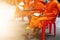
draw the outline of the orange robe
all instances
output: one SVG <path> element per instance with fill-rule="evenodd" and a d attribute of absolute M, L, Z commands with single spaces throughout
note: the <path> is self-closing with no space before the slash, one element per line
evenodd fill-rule
<path fill-rule="evenodd" d="M 34 12 L 36 12 L 40 14 L 42 12 L 43 13 L 45 9 L 45 3 L 43 1 L 35 0 L 34 4 L 35 2 L 34 6 L 33 10 L 34 8 Z M 39 17 L 40 18 L 42 17 L 32 16 L 30 24 L 30 27 L 33 28 L 37 27 L 41 28 L 42 26 L 42 22 L 38 21 Z"/>
<path fill-rule="evenodd" d="M 22 10 L 20 10 L 19 7 L 16 7 L 16 14 L 15 12 L 16 17 L 21 17 L 22 15 L 25 16 L 29 16 L 33 14 L 33 11 L 29 11 L 28 12 L 29 8 L 31 8 L 31 4 L 32 6 L 34 5 L 29 3 L 33 0 L 17 0 L 16 4 L 17 2 L 18 6 L 20 2 L 24 2 L 24 7 L 23 5 L 24 9 Z M 25 11 L 26 9 L 27 11 Z"/>
<path fill-rule="evenodd" d="M 52 1 L 48 3 L 46 7 L 47 7 L 46 12 L 45 10 L 46 16 L 49 18 L 46 20 L 52 20 L 52 23 L 54 20 L 54 23 L 59 12 L 58 3 L 59 2 Z"/>
<path fill-rule="evenodd" d="M 15 17 L 22 17 L 24 12 L 25 11 L 20 10 L 18 6 L 17 8 L 16 6 Z"/>
<path fill-rule="evenodd" d="M 47 26 L 48 22 L 52 20 L 52 21 L 56 21 L 55 20 L 57 16 L 59 11 L 58 4 L 59 3 L 53 1 L 49 2 L 46 6 L 46 7 L 45 11 L 42 12 L 46 15 L 45 16 L 39 17 L 34 17 L 33 15 L 32 20 L 30 24 L 30 25 L 32 28 L 36 27 L 41 28 L 45 26 Z M 43 7 L 41 5 L 38 6 Z M 43 8 L 42 7 L 42 9 L 43 9 Z"/>
<path fill-rule="evenodd" d="M 16 0 L 5 0 L 8 4 L 13 5 L 17 4 L 16 3 Z"/>
<path fill-rule="evenodd" d="M 24 15 L 29 16 L 33 14 L 32 8 L 33 4 L 34 3 L 29 3 L 33 1 L 31 0 L 25 0 L 24 8 L 25 12 Z"/>
<path fill-rule="evenodd" d="M 23 13 L 24 15 L 24 11 L 19 8 L 18 6 L 20 2 L 23 2 L 23 0 L 17 0 L 16 2 L 16 6 L 15 17 L 20 17 L 24 16 Z"/>
<path fill-rule="evenodd" d="M 57 7 L 58 7 L 58 11 L 60 12 L 60 2 Z"/>

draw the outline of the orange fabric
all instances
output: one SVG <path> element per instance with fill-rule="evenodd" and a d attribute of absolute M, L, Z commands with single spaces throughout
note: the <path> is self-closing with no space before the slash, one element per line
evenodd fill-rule
<path fill-rule="evenodd" d="M 24 10 L 25 8 L 25 10 L 29 9 L 29 4 L 30 0 L 25 0 Z"/>
<path fill-rule="evenodd" d="M 53 1 L 50 1 L 52 2 L 49 2 L 46 6 L 45 10 L 42 12 L 46 15 L 45 16 L 39 17 L 33 16 L 31 20 L 31 23 L 30 24 L 32 28 L 37 27 L 41 28 L 42 27 L 46 26 L 49 21 L 53 21 L 51 22 L 55 21 L 55 20 L 57 16 L 59 11 L 58 10 L 57 4 L 58 6 L 57 2 Z M 36 6 L 34 7 L 36 8 L 40 9 L 38 8 L 42 7 L 41 5 Z M 45 7 L 45 5 L 43 6 L 44 7 Z M 42 9 L 44 8 L 41 8 Z M 41 10 L 39 10 L 39 11 L 40 11 Z M 46 23 L 46 21 L 47 21 L 47 22 Z M 45 24 L 44 25 L 44 23 L 45 23 Z M 39 24 L 40 24 L 40 25 L 39 26 Z M 38 7 L 38 6 L 39 6 L 39 7 Z"/>
<path fill-rule="evenodd" d="M 45 8 L 45 4 L 43 0 L 34 0 L 34 9 L 38 9 L 38 11 L 43 12 Z"/>
<path fill-rule="evenodd" d="M 38 19 L 43 17 L 31 16 L 33 17 L 31 18 L 30 27 L 32 28 L 36 28 L 34 27 L 42 28 L 43 25 L 41 24 L 43 24 L 41 19 L 41 21 Z M 34 7 L 34 8 L 36 11 L 34 12 L 41 13 L 42 12 L 43 13 L 45 9 L 45 3 L 41 0 L 42 1 L 36 0 L 35 0 L 34 4 L 35 2 Z M 43 18 L 43 19 L 44 19 L 45 18 Z"/>
<path fill-rule="evenodd" d="M 8 4 L 13 5 L 17 4 L 16 3 L 16 0 L 5 0 Z"/>
<path fill-rule="evenodd" d="M 23 2 L 23 0 L 16 0 L 17 4 L 20 4 L 18 3 Z"/>
<path fill-rule="evenodd" d="M 15 3 L 16 6 L 15 17 L 20 17 L 25 16 L 23 15 L 24 11 L 20 10 L 18 6 L 20 2 L 23 2 L 23 0 L 16 0 L 16 5 Z"/>
<path fill-rule="evenodd" d="M 59 2 L 58 7 L 59 13 L 60 11 L 60 4 Z"/>
<path fill-rule="evenodd" d="M 53 1 L 51 2 L 49 2 L 46 7 L 47 8 L 46 13 L 47 16 L 54 16 L 58 14 L 57 3 L 58 2 Z"/>
<path fill-rule="evenodd" d="M 47 25 L 45 24 L 48 22 L 46 22 L 48 18 L 44 16 L 45 17 L 40 17 L 32 16 L 30 24 L 31 29 L 32 28 L 36 27 L 41 28 Z"/>
<path fill-rule="evenodd" d="M 59 13 L 58 2 L 52 1 L 48 3 L 46 7 L 48 9 L 46 10 L 45 11 L 46 15 L 49 19 L 50 20 L 52 20 L 52 22 L 55 21 L 58 14 Z M 52 18 L 50 18 L 50 17 L 51 17 Z"/>
<path fill-rule="evenodd" d="M 30 4 L 31 1 L 32 3 L 32 0 L 25 0 L 24 9 L 24 10 L 28 10 L 26 11 L 25 11 L 24 15 L 29 16 L 31 16 L 33 13 L 33 11 L 29 11 L 30 8 L 32 8 L 33 4 L 34 3 Z M 31 9 L 31 10 L 32 10 L 33 9 Z"/>
<path fill-rule="evenodd" d="M 29 11 L 20 10 L 18 6 L 20 2 L 24 2 L 24 0 L 17 0 L 16 3 L 17 4 L 16 7 L 15 17 L 17 17 L 28 16 L 29 14 L 28 15 Z M 25 7 L 27 5 L 22 6 Z M 28 8 L 28 5 L 27 6 Z"/>
<path fill-rule="evenodd" d="M 18 8 L 20 7 L 16 7 L 15 16 L 16 17 L 22 17 L 24 12 L 23 11 Z"/>

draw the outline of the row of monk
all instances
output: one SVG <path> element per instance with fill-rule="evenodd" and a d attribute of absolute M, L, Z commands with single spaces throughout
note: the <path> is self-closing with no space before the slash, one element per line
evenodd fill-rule
<path fill-rule="evenodd" d="M 55 23 L 56 25 L 56 19 L 60 11 L 60 4 L 58 0 L 47 0 L 49 1 L 45 0 L 18 0 L 16 1 L 14 0 L 14 3 L 12 2 L 13 5 L 15 3 L 16 8 L 15 17 L 22 17 L 23 20 L 24 16 L 27 16 L 29 20 L 29 24 L 31 29 L 34 29 L 34 33 L 36 33 L 36 29 L 38 29 L 37 33 L 38 32 L 40 28 L 41 30 L 43 27 L 42 40 L 45 40 L 45 33 L 44 35 L 45 31 L 45 27 L 49 24 L 51 25 L 54 24 L 56 26 Z M 56 32 L 56 27 L 55 27 L 54 31 L 54 35 L 56 35 L 56 33 L 55 30 Z M 51 26 L 50 28 L 50 34 L 51 32 Z"/>
<path fill-rule="evenodd" d="M 50 23 L 52 22 L 55 23 L 56 20 L 56 17 L 57 17 L 60 11 L 60 4 L 58 0 L 49 0 L 47 1 L 47 0 L 14 0 L 12 2 L 12 4 L 15 3 L 15 6 L 16 6 L 16 12 L 15 12 L 15 17 L 22 17 L 23 20 L 24 16 L 27 16 L 29 20 L 30 23 L 30 26 L 31 28 L 35 28 L 35 27 L 41 28 L 44 27 L 44 24 L 46 26 L 47 24 L 46 23 Z M 46 22 L 47 20 L 48 22 Z M 46 23 L 43 22 L 46 22 Z M 9 1 L 8 1 L 9 2 Z"/>

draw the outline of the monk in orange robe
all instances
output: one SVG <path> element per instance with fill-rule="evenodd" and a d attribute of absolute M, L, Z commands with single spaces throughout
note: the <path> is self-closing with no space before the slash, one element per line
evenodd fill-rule
<path fill-rule="evenodd" d="M 33 13 L 32 9 L 33 5 L 33 0 L 25 0 L 24 3 L 25 1 L 24 8 L 24 13 L 25 11 L 24 15 L 28 17 L 29 21 L 30 21 L 31 16 Z"/>
<path fill-rule="evenodd" d="M 33 7 L 34 11 L 34 14 L 37 13 L 36 15 L 38 14 L 42 14 L 45 10 L 46 6 L 44 0 L 34 0 L 34 4 L 35 3 Z M 30 27 L 33 28 L 37 27 L 42 28 L 41 27 L 42 26 L 38 20 L 40 17 L 41 16 L 38 16 L 33 15 L 30 22 Z M 38 26 L 40 25 L 40 27 Z"/>
<path fill-rule="evenodd" d="M 17 18 L 22 17 L 22 21 L 24 21 L 24 10 L 23 12 L 24 6 L 24 1 L 22 0 L 16 0 L 16 7 L 15 18 Z"/>
<path fill-rule="evenodd" d="M 44 25 L 46 26 L 48 24 L 43 24 L 45 23 L 43 22 L 48 23 L 51 19 L 53 22 L 56 18 L 59 12 L 59 7 L 58 9 L 59 6 L 58 5 L 59 3 L 55 0 L 51 0 L 46 6 L 46 9 L 45 6 L 46 5 L 43 6 L 45 9 L 43 12 L 42 12 L 44 16 L 37 17 L 35 16 L 32 17 L 30 25 L 31 28 L 37 27 L 40 28 L 44 27 Z M 39 8 L 35 6 L 35 8 L 38 8 L 39 10 L 40 7 Z M 41 6 L 42 7 L 41 4 L 38 6 Z M 40 14 L 40 9 L 39 12 Z M 46 22 L 47 20 L 48 22 Z M 36 2 L 37 4 L 37 1 Z M 36 4 L 35 3 L 35 5 L 36 5 Z M 43 9 L 43 8 L 42 8 L 42 9 Z"/>
<path fill-rule="evenodd" d="M 33 13 L 33 11 L 30 11 L 29 8 L 31 8 L 33 5 L 33 3 L 30 4 L 30 2 L 33 0 L 17 0 L 16 5 L 17 3 L 16 10 L 15 17 L 22 17 L 23 22 L 24 21 L 24 17 L 27 16 L 30 21 L 30 17 Z M 24 2 L 23 10 L 21 10 L 18 6 L 20 2 Z"/>

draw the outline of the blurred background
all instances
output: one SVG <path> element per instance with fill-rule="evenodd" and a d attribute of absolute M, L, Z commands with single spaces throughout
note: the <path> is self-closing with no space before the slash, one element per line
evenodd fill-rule
<path fill-rule="evenodd" d="M 29 14 L 27 13 L 31 13 L 32 15 L 33 11 L 28 11 L 33 8 L 33 2 L 35 1 L 31 0 L 33 1 L 29 0 L 0 0 L 0 40 L 41 40 L 41 38 L 38 38 L 28 39 L 26 35 L 28 31 L 25 29 L 28 25 L 29 27 L 29 21 L 27 16 L 31 14 Z M 58 16 L 56 21 L 57 29 L 56 27 L 57 31 L 57 34 L 55 38 L 53 35 L 53 31 L 51 36 L 50 34 L 49 36 L 48 32 L 48 28 L 46 31 L 47 31 L 46 34 L 46 40 L 60 40 L 60 13 L 59 16 Z M 31 4 L 29 5 L 28 1 L 31 1 Z M 24 4 L 25 2 L 25 6 Z M 24 9 L 25 11 L 23 11 Z M 19 5 L 20 5 L 20 6 L 19 7 Z M 28 9 L 28 8 L 29 8 L 30 9 Z M 23 14 L 24 14 L 24 15 L 23 16 Z M 22 22 L 22 20 L 23 20 L 23 21 Z M 40 35 L 40 37 L 41 37 L 41 36 Z M 27 9 L 27 10 L 26 10 L 26 9 Z"/>

